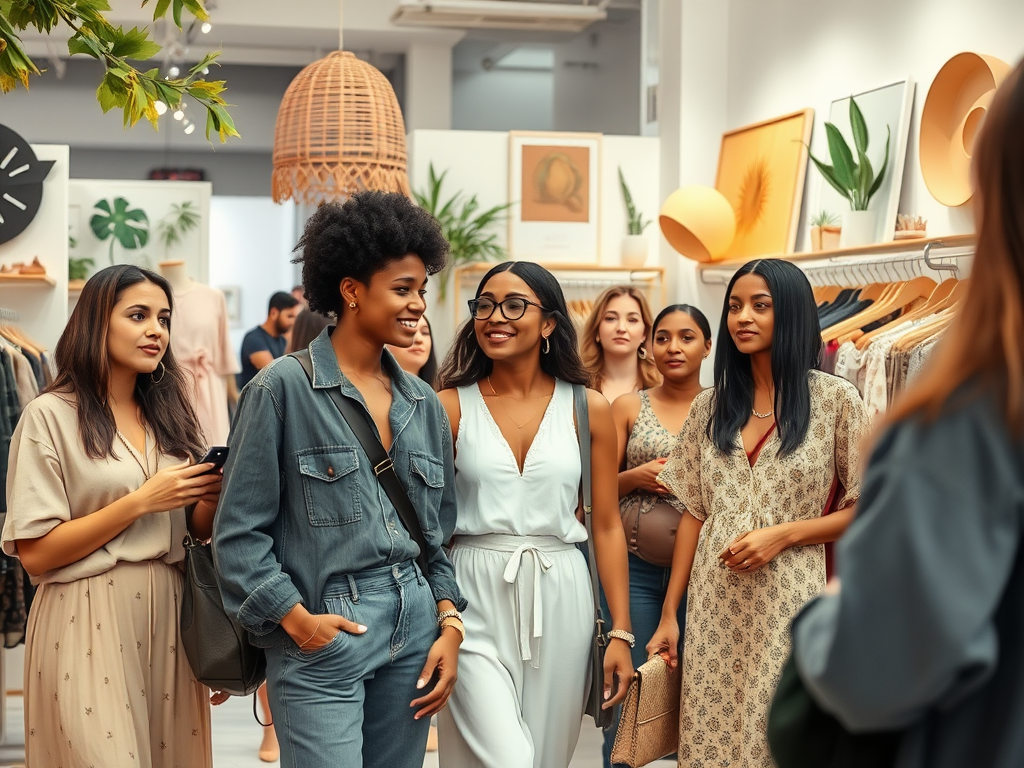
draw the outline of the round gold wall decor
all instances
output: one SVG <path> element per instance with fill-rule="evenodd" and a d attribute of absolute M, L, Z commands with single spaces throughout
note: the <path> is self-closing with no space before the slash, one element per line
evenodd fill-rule
<path fill-rule="evenodd" d="M 952 57 L 938 72 L 928 92 L 921 118 L 919 150 L 922 175 L 931 194 L 944 205 L 954 207 L 962 205 L 969 201 L 973 193 L 970 174 L 971 157 L 979 130 L 997 88 L 1011 69 L 1008 64 L 994 57 L 965 51 Z"/>

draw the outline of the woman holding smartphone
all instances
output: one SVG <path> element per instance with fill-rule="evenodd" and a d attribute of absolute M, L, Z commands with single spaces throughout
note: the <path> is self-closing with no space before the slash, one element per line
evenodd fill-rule
<path fill-rule="evenodd" d="M 25 683 L 26 763 L 35 766 L 212 766 L 208 690 L 195 680 L 180 646 L 179 619 L 186 524 L 195 538 L 208 539 L 222 479 L 209 463 L 195 464 L 205 451 L 183 373 L 169 347 L 173 303 L 171 287 L 162 276 L 134 266 L 120 265 L 103 269 L 88 281 L 55 350 L 57 376 L 49 389 L 26 406 L 10 446 L 6 520 L 2 534 L 3 552 L 18 557 L 38 588 L 31 608 L 26 638 Z"/>

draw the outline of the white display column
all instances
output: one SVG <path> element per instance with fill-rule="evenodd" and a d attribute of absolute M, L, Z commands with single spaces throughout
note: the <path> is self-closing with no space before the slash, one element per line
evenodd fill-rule
<path fill-rule="evenodd" d="M 407 133 L 417 129 L 450 129 L 452 124 L 452 81 L 453 77 L 452 51 L 453 43 L 412 43 L 406 52 L 404 121 Z"/>
<path fill-rule="evenodd" d="M 661 174 L 661 201 L 678 188 L 695 184 L 714 186 L 722 134 L 729 128 L 727 111 L 729 0 L 660 0 L 660 18 L 658 108 Z M 691 302 L 699 306 L 714 323 L 720 310 L 718 294 L 706 290 L 699 280 L 695 263 L 680 256 L 661 238 L 661 261 L 668 269 L 670 300 Z"/>

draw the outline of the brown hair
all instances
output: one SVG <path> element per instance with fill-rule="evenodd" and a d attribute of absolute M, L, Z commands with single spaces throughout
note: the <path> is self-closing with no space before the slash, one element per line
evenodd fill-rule
<path fill-rule="evenodd" d="M 976 192 L 975 215 L 978 234 L 975 261 L 969 286 L 947 334 L 922 379 L 895 405 L 890 418 L 897 421 L 922 412 L 928 418 L 935 418 L 956 390 L 973 379 L 997 396 L 1009 427 L 1017 434 L 1024 433 L 1024 351 L 1021 346 L 1024 330 L 1024 217 L 1024 146 L 1024 75 L 1024 62 L 1007 77 L 994 98 L 974 150 L 973 165 Z"/>
<path fill-rule="evenodd" d="M 629 296 L 638 303 L 644 326 L 644 341 L 641 346 L 649 352 L 651 348 L 649 344 L 653 325 L 653 319 L 647 300 L 641 292 L 632 286 L 622 285 L 608 288 L 598 296 L 581 332 L 580 340 L 581 358 L 590 376 L 590 387 L 600 392 L 603 382 L 604 352 L 597 340 L 598 328 L 610 302 L 621 296 Z M 651 356 L 644 360 L 637 358 L 637 379 L 643 389 L 651 388 L 660 384 L 660 376 Z"/>
<path fill-rule="evenodd" d="M 306 349 L 313 340 L 319 336 L 323 329 L 332 324 L 330 318 L 306 308 L 299 312 L 293 325 L 286 353 L 293 352 Z"/>
<path fill-rule="evenodd" d="M 80 437 L 88 456 L 99 459 L 114 455 L 115 421 L 107 401 L 111 367 L 106 344 L 109 325 L 114 308 L 127 288 L 145 281 L 152 282 L 165 292 L 169 306 L 173 311 L 172 288 L 163 277 L 151 271 L 131 265 L 115 265 L 101 270 L 88 280 L 53 353 L 58 373 L 46 391 L 73 397 L 77 406 Z M 187 394 L 187 377 L 168 346 L 161 359 L 163 374 L 154 379 L 151 374 L 137 374 L 134 393 L 146 423 L 152 430 L 161 451 L 180 458 L 198 460 L 204 449 L 200 426 Z"/>

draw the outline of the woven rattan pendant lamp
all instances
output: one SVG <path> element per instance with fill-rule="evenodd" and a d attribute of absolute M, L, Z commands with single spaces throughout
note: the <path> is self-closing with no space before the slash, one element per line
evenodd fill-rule
<path fill-rule="evenodd" d="M 343 50 L 340 31 L 338 50 L 304 68 L 287 88 L 277 116 L 273 156 L 272 196 L 276 203 L 291 199 L 301 203 L 315 203 L 344 198 L 364 189 L 409 193 L 404 121 L 395 93 L 385 76 L 374 67 Z"/>

